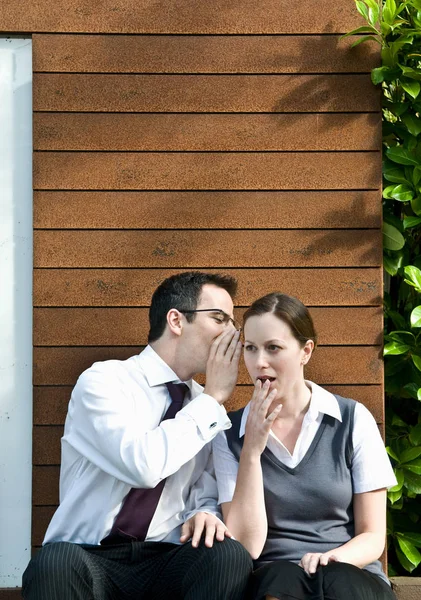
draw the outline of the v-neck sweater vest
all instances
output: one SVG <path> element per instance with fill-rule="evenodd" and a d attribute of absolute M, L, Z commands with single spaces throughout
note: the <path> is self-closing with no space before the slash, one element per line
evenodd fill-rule
<path fill-rule="evenodd" d="M 263 551 L 257 562 L 256 567 L 281 559 L 298 563 L 306 552 L 326 552 L 346 543 L 354 536 L 353 491 L 351 468 L 353 451 L 352 434 L 356 401 L 335 395 L 341 411 L 342 422 L 325 414 L 314 438 L 306 454 L 295 468 L 286 467 L 267 447 L 261 457 L 264 486 L 265 503 L 268 522 L 268 535 Z M 244 408 L 228 414 L 233 427 L 225 432 L 228 444 L 235 457 L 239 460 L 244 438 L 238 437 Z M 387 581 L 379 560 L 363 567 Z"/>

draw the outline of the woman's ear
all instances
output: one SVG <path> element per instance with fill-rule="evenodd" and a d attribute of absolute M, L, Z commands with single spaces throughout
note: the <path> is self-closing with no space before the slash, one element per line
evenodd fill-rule
<path fill-rule="evenodd" d="M 303 365 L 307 364 L 311 357 L 312 353 L 314 349 L 314 344 L 313 340 L 307 340 L 307 341 L 302 350 L 303 354 L 301 362 Z"/>
<path fill-rule="evenodd" d="M 180 336 L 182 332 L 183 327 L 182 318 L 183 315 L 177 309 L 173 308 L 168 311 L 167 316 L 167 324 L 170 331 L 175 335 Z"/>

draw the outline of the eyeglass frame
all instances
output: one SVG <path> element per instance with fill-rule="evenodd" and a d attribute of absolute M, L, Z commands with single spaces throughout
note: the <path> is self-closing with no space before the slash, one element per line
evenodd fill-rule
<path fill-rule="evenodd" d="M 189 314 L 193 313 L 206 312 L 211 312 L 218 313 L 223 316 L 224 320 L 224 324 L 228 324 L 230 321 L 234 327 L 237 331 L 241 331 L 241 327 L 240 323 L 233 318 L 229 316 L 226 312 L 221 309 L 217 308 L 209 308 L 207 309 L 177 309 L 179 312 Z"/>

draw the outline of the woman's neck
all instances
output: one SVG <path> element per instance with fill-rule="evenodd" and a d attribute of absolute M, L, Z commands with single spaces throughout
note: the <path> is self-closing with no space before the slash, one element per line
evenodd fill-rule
<path fill-rule="evenodd" d="M 276 400 L 271 407 L 270 412 L 279 404 L 284 405 L 279 415 L 278 419 L 296 419 L 304 415 L 308 409 L 311 397 L 311 389 L 306 384 L 304 380 L 302 380 L 295 385 L 282 397 Z"/>

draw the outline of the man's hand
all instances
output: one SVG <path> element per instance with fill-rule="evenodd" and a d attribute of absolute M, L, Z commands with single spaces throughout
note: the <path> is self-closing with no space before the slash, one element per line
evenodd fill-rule
<path fill-rule="evenodd" d="M 226 537 L 232 538 L 232 535 L 224 524 L 215 516 L 211 514 L 203 512 L 199 512 L 194 515 L 183 524 L 181 531 L 180 543 L 184 543 L 191 539 L 192 546 L 196 548 L 198 546 L 203 533 L 205 531 L 205 546 L 211 548 L 213 545 L 214 539 L 221 542 Z"/>
<path fill-rule="evenodd" d="M 219 404 L 222 404 L 229 399 L 233 391 L 237 381 L 239 361 L 241 354 L 242 345 L 240 341 L 240 332 L 233 329 L 225 331 L 215 339 L 211 347 L 206 369 L 206 382 L 204 392 L 216 399 Z"/>
<path fill-rule="evenodd" d="M 303 568 L 308 575 L 311 575 L 315 573 L 319 565 L 322 566 L 327 566 L 331 562 L 340 562 L 336 556 L 334 555 L 334 551 L 323 553 L 306 553 L 302 558 L 299 564 L 299 566 Z"/>

